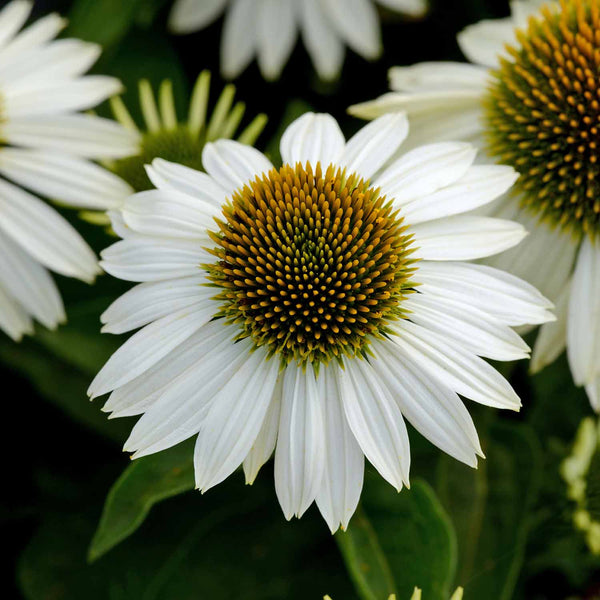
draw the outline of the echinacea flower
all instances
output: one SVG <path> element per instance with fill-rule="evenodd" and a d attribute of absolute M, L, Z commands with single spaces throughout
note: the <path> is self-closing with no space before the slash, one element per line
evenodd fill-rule
<path fill-rule="evenodd" d="M 104 161 L 105 167 L 121 178 L 129 188 L 129 194 L 147 190 L 153 187 L 144 167 L 156 158 L 160 158 L 202 171 L 202 151 L 205 143 L 219 139 L 230 139 L 237 135 L 238 142 L 253 145 L 267 123 L 267 116 L 259 113 L 239 134 L 237 131 L 245 113 L 245 104 L 238 100 L 234 105 L 235 88 L 231 83 L 225 87 L 216 102 L 213 110 L 209 113 L 210 73 L 204 70 L 199 76 L 193 90 L 186 120 L 182 122 L 177 116 L 171 80 L 164 80 L 161 84 L 157 100 L 148 80 L 139 81 L 140 108 L 144 119 L 144 127 L 139 128 L 121 98 L 117 95 L 109 99 L 114 118 L 135 137 L 136 143 L 129 154 L 113 161 Z M 124 195 L 116 203 L 114 198 L 107 198 L 101 212 L 87 211 L 81 214 L 85 219 L 98 224 L 109 224 L 109 219 L 105 211 L 119 208 L 128 195 Z"/>
<path fill-rule="evenodd" d="M 66 205 L 96 206 L 99 201 L 127 195 L 128 189 L 118 178 L 87 159 L 116 158 L 129 154 L 135 143 L 130 133 L 112 121 L 75 112 L 93 107 L 121 89 L 120 81 L 111 77 L 83 75 L 99 56 L 100 46 L 73 39 L 53 40 L 66 23 L 57 14 L 50 14 L 21 31 L 30 14 L 32 1 L 14 0 L 0 11 L 0 173 L 5 179 L 0 177 L 0 329 L 16 340 L 33 332 L 33 319 L 52 329 L 66 318 L 60 295 L 48 269 L 59 274 L 91 282 L 99 271 L 95 255 L 74 228 L 50 206 L 20 186 Z"/>
<path fill-rule="evenodd" d="M 568 0 L 546 3 L 535 0 L 513 1 L 511 18 L 484 22 L 469 27 L 458 36 L 461 49 L 474 64 L 450 63 L 428 63 L 392 69 L 389 76 L 394 92 L 350 109 L 352 113 L 370 119 L 395 110 L 408 111 L 416 133 L 412 143 L 419 144 L 438 138 L 467 140 L 485 148 L 488 154 L 502 163 L 511 165 L 521 174 L 516 187 L 492 208 L 492 214 L 520 221 L 531 234 L 522 245 L 488 262 L 529 281 L 557 305 L 557 322 L 542 327 L 533 351 L 532 370 L 536 372 L 554 361 L 566 349 L 575 385 L 584 386 L 594 410 L 600 411 L 600 165 L 598 155 L 600 116 L 600 37 L 600 2 L 596 0 Z"/>
<path fill-rule="evenodd" d="M 170 13 L 169 26 L 174 32 L 182 34 L 202 29 L 225 12 L 221 50 L 221 71 L 226 78 L 236 78 L 256 56 L 262 75 L 267 79 L 277 79 L 293 50 L 299 30 L 317 72 L 324 79 L 332 79 L 338 75 L 344 60 L 345 44 L 365 58 L 372 60 L 381 54 L 380 23 L 374 0 L 176 0 Z M 382 6 L 414 17 L 423 15 L 427 9 L 427 0 L 375 0 Z"/>
<path fill-rule="evenodd" d="M 138 457 L 155 453 L 196 435 L 195 464 L 196 486 L 205 493 L 243 464 L 247 482 L 252 483 L 263 465 L 275 451 L 275 489 L 286 518 L 302 515 L 314 500 L 332 530 L 346 526 L 357 505 L 363 483 L 364 455 L 397 491 L 409 482 L 410 450 L 404 418 L 439 448 L 472 467 L 482 453 L 473 422 L 459 395 L 492 407 L 519 410 L 520 400 L 506 380 L 480 356 L 502 361 L 528 357 L 528 347 L 510 327 L 551 320 L 550 303 L 530 285 L 493 268 L 462 262 L 497 253 L 519 242 L 526 235 L 521 225 L 509 221 L 463 214 L 496 199 L 513 184 L 516 174 L 509 166 L 474 166 L 476 151 L 467 143 L 443 143 L 420 147 L 387 164 L 408 133 L 408 120 L 400 113 L 371 122 L 347 142 L 333 116 L 308 113 L 290 124 L 279 143 L 283 164 L 278 169 L 256 149 L 226 139 L 205 145 L 202 158 L 207 174 L 157 159 L 147 171 L 157 189 L 133 195 L 113 218 L 113 228 L 123 239 L 103 252 L 101 265 L 110 275 L 141 283 L 116 301 L 102 316 L 105 332 L 122 333 L 140 328 L 108 361 L 88 389 L 92 398 L 112 392 L 103 409 L 116 417 L 142 414 L 124 447 Z"/>

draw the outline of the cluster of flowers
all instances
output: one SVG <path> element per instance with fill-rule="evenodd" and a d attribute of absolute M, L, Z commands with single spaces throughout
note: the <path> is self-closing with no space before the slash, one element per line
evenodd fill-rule
<path fill-rule="evenodd" d="M 348 525 L 362 490 L 365 457 L 397 491 L 409 483 L 410 451 L 405 419 L 441 450 L 474 468 L 483 454 L 474 424 L 461 397 L 495 408 L 519 410 L 521 401 L 508 382 L 484 358 L 505 362 L 529 357 L 530 349 L 513 328 L 540 325 L 531 368 L 542 369 L 566 349 L 576 385 L 585 386 L 594 409 L 600 409 L 600 197 L 596 144 L 600 125 L 599 2 L 515 0 L 512 18 L 475 24 L 459 35 L 460 46 L 472 63 L 427 63 L 390 70 L 391 94 L 349 109 L 370 122 L 347 141 L 332 115 L 307 113 L 292 123 L 280 139 L 280 166 L 252 146 L 265 123 L 260 115 L 234 140 L 244 107 L 233 103 L 233 88 L 226 88 L 211 118 L 207 118 L 208 74 L 199 78 L 185 123 L 179 123 L 168 81 L 162 86 L 158 103 L 146 82 L 140 85 L 140 101 L 146 124 L 138 129 L 120 99 L 111 100 L 116 121 L 79 113 L 120 92 L 115 78 L 84 75 L 100 54 L 98 46 L 70 39 L 54 40 L 65 22 L 52 14 L 21 30 L 32 7 L 28 0 L 14 0 L 0 12 L 0 111 L 1 115 L 0 184 L 0 328 L 16 340 L 33 331 L 33 319 L 52 329 L 66 318 L 61 298 L 47 270 L 91 282 L 100 271 L 137 284 L 103 313 L 104 331 L 117 334 L 138 330 L 110 359 L 91 384 L 90 397 L 111 394 L 103 408 L 114 417 L 141 415 L 124 447 L 136 457 L 158 452 L 195 435 L 195 483 L 204 493 L 242 466 L 249 484 L 274 453 L 276 493 L 286 518 L 299 517 L 315 502 L 332 531 Z M 342 67 L 344 43 L 370 59 L 381 51 L 376 8 L 369 0 L 285 0 L 178 0 L 171 14 L 171 27 L 179 31 L 205 26 L 226 9 L 222 55 L 224 74 L 234 77 L 256 56 L 265 77 L 278 77 L 292 49 L 299 28 L 319 74 L 332 78 Z M 58 212 L 29 192 L 84 210 L 88 218 L 109 223 L 120 240 L 104 251 L 100 264 L 78 233 Z M 420 0 L 379 0 L 381 5 L 418 14 L 426 8 Z"/>

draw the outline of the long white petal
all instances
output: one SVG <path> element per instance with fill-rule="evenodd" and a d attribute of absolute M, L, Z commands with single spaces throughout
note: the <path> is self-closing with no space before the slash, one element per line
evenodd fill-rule
<path fill-rule="evenodd" d="M 390 326 L 395 335 L 392 339 L 410 358 L 439 381 L 459 394 L 484 405 L 519 411 L 521 404 L 520 399 L 508 382 L 494 368 L 481 358 L 452 343 L 452 339 L 441 335 L 406 320 L 395 322 Z"/>
<path fill-rule="evenodd" d="M 102 331 L 107 333 L 120 334 L 143 326 L 153 321 L 164 317 L 173 312 L 177 312 L 187 307 L 190 307 L 215 293 L 205 287 L 206 279 L 203 273 L 195 276 L 174 280 L 143 283 L 136 286 L 115 300 L 101 316 L 101 321 L 104 325 Z"/>
<path fill-rule="evenodd" d="M 392 67 L 389 71 L 389 83 L 391 91 L 400 92 L 421 92 L 434 91 L 447 92 L 451 90 L 468 90 L 483 94 L 488 80 L 489 69 L 476 65 L 447 61 L 443 62 L 422 62 L 410 66 Z"/>
<path fill-rule="evenodd" d="M 89 388 L 88 395 L 93 398 L 104 394 L 124 385 L 149 369 L 206 323 L 215 313 L 215 304 L 208 299 L 197 305 L 193 309 L 187 308 L 167 316 L 148 325 L 128 339 L 110 358 L 95 378 Z"/>
<path fill-rule="evenodd" d="M 11 41 L 0 49 L 0 64 L 6 64 L 48 42 L 56 37 L 67 25 L 67 20 L 56 13 L 51 13 L 39 19 L 24 29 Z"/>
<path fill-rule="evenodd" d="M 24 24 L 29 16 L 34 2 L 27 0 L 15 0 L 7 4 L 0 12 L 0 48 L 4 47 L 7 43 L 11 41 Z"/>
<path fill-rule="evenodd" d="M 53 209 L 34 196 L 7 182 L 0 179 L 0 228 L 10 237 L 43 265 L 58 273 L 91 282 L 99 271 L 95 256 L 83 239 L 71 225 Z"/>
<path fill-rule="evenodd" d="M 409 296 L 403 302 L 403 308 L 409 311 L 408 317 L 412 321 L 449 338 L 460 344 L 467 350 L 481 356 L 500 361 L 509 361 L 528 358 L 530 349 L 513 329 L 474 307 L 468 307 L 449 299 L 444 299 L 425 293 L 417 293 Z"/>
<path fill-rule="evenodd" d="M 567 336 L 567 353 L 572 373 L 576 384 L 581 385 L 590 383 L 600 376 L 600 247 L 586 235 L 581 245 L 572 282 L 568 313 Z"/>
<path fill-rule="evenodd" d="M 455 262 L 433 263 L 435 262 L 419 262 L 418 271 L 415 277 L 419 284 L 419 290 L 439 297 L 452 299 L 467 306 L 472 306 L 498 319 L 505 324 L 513 326 L 528 324 L 539 324 L 554 320 L 553 314 L 548 311 L 553 307 L 552 303 L 541 295 L 538 290 L 526 282 L 514 276 L 489 266 Z"/>
<path fill-rule="evenodd" d="M 567 340 L 567 326 L 569 301 L 571 290 L 570 280 L 565 286 L 556 301 L 555 313 L 556 317 L 556 321 L 544 324 L 540 328 L 533 350 L 530 366 L 531 373 L 536 373 L 556 360 L 566 348 Z"/>
<path fill-rule="evenodd" d="M 283 376 L 279 375 L 274 392 L 261 429 L 254 442 L 243 463 L 243 467 L 247 484 L 252 484 L 256 478 L 261 467 L 269 460 L 275 449 L 279 426 L 283 385 Z"/>
<path fill-rule="evenodd" d="M 275 455 L 275 485 L 276 493 L 285 517 L 289 520 L 295 515 L 300 518 L 316 497 L 321 484 L 324 467 L 324 430 L 322 400 L 319 396 L 315 374 L 310 363 L 304 368 L 291 364 L 286 367 L 284 375 L 281 412 L 277 445 Z"/>
<path fill-rule="evenodd" d="M 486 217 L 458 215 L 414 225 L 410 227 L 410 232 L 414 234 L 416 248 L 414 256 L 425 260 L 444 261 L 456 261 L 477 259 L 496 254 L 516 245 L 528 234 L 521 224 L 511 221 Z"/>
<path fill-rule="evenodd" d="M 199 356 L 195 363 L 166 387 L 159 397 L 149 407 L 133 429 L 124 447 L 125 451 L 135 451 L 135 458 L 164 450 L 198 433 L 214 401 L 221 392 L 244 367 L 251 355 L 249 341 L 239 344 L 219 337 L 214 331 L 207 330 L 202 346 L 198 346 Z M 212 340 L 220 343 L 212 348 L 207 345 Z M 232 330 L 232 328 L 219 323 L 222 329 Z"/>
<path fill-rule="evenodd" d="M 498 65 L 500 55 L 504 53 L 505 44 L 514 42 L 516 38 L 515 33 L 516 27 L 512 18 L 496 19 L 484 20 L 468 26 L 457 36 L 457 40 L 463 53 L 471 62 L 493 68 Z"/>
<path fill-rule="evenodd" d="M 280 143 L 280 151 L 283 162 L 293 166 L 298 162 L 303 164 L 309 162 L 314 169 L 318 161 L 325 170 L 330 164 L 337 164 L 341 157 L 345 143 L 344 137 L 337 122 L 330 114 L 317 114 L 309 112 L 301 116 L 289 125 L 282 136 Z"/>
<path fill-rule="evenodd" d="M 197 439 L 194 458 L 196 486 L 203 492 L 224 480 L 243 462 L 261 429 L 275 389 L 280 362 L 275 358 L 267 361 L 267 352 L 259 348 L 252 353 L 249 359 L 214 398 Z"/>
<path fill-rule="evenodd" d="M 169 14 L 168 26 L 171 31 L 180 34 L 190 33 L 204 28 L 218 18 L 223 11 L 227 4 L 227 0 L 176 0 Z"/>
<path fill-rule="evenodd" d="M 154 185 L 158 188 L 166 191 L 173 190 L 190 196 L 218 210 L 226 200 L 227 191 L 208 175 L 185 166 L 158 158 L 153 161 L 151 166 L 146 167 L 147 174 Z"/>
<path fill-rule="evenodd" d="M 229 193 L 231 193 L 252 181 L 257 177 L 271 170 L 273 166 L 269 160 L 259 151 L 251 147 L 232 140 L 220 140 L 205 145 L 202 156 L 203 165 L 209 175 Z"/>
<path fill-rule="evenodd" d="M 408 436 L 401 412 L 390 391 L 381 381 L 365 359 L 345 360 L 345 369 L 337 371 L 339 390 L 348 424 L 363 452 L 367 458 L 384 478 L 395 488 L 400 491 L 403 485 L 409 485 L 410 451 Z"/>
<path fill-rule="evenodd" d="M 457 142 L 444 142 L 420 147 L 407 153 L 391 165 L 374 181 L 374 185 L 381 188 L 388 198 L 400 205 L 415 199 L 432 193 L 460 179 L 467 171 L 474 161 L 477 151 L 469 144 Z"/>
<path fill-rule="evenodd" d="M 320 0 L 305 0 L 297 6 L 300 12 L 302 37 L 305 46 L 320 77 L 325 80 L 335 79 L 341 70 L 344 59 L 345 51 L 344 44 L 332 27 L 325 15 Z"/>
<path fill-rule="evenodd" d="M 221 41 L 221 71 L 224 78 L 232 79 L 238 76 L 247 66 L 255 54 L 258 42 L 256 21 L 257 13 L 257 5 L 256 0 L 231 0 L 231 4 L 225 16 Z"/>
<path fill-rule="evenodd" d="M 340 526 L 346 530 L 350 519 L 356 510 L 363 485 L 364 469 L 364 460 L 363 453 L 347 423 L 335 372 L 336 366 L 329 366 L 321 369 L 319 376 L 321 388 L 323 392 L 322 398 L 325 435 L 325 464 L 322 483 L 316 498 L 316 504 L 333 534 Z"/>
<path fill-rule="evenodd" d="M 0 173 L 23 186 L 47 197 L 75 207 L 95 209 L 107 209 L 119 207 L 129 195 L 133 193 L 133 189 L 119 177 L 107 170 L 84 159 L 48 150 L 34 150 L 15 148 L 4 148 L 0 153 Z"/>
<path fill-rule="evenodd" d="M 134 155 L 138 152 L 139 136 L 111 120 L 84 114 L 43 116 L 24 118 L 16 118 L 2 124 L 2 136 L 9 144 L 44 150 L 53 150 L 88 158 L 120 158 Z"/>
<path fill-rule="evenodd" d="M 404 113 L 394 113 L 382 116 L 363 127 L 347 142 L 340 160 L 350 173 L 356 172 L 366 180 L 371 179 L 376 172 L 389 160 L 400 146 L 408 134 L 409 128 L 408 120 Z"/>
<path fill-rule="evenodd" d="M 257 23 L 258 27 L 257 33 L 258 37 L 258 52 L 257 59 L 262 74 L 268 80 L 273 80 L 278 78 L 294 47 L 297 36 L 295 0 L 261 0 L 258 5 Z"/>
<path fill-rule="evenodd" d="M 471 166 L 463 177 L 454 183 L 428 195 L 420 197 L 411 202 L 404 204 L 402 208 L 402 214 L 408 223 L 414 224 L 450 216 L 470 211 L 485 205 L 491 202 L 506 192 L 514 183 L 518 177 L 518 173 L 511 167 L 499 165 Z"/>
<path fill-rule="evenodd" d="M 0 329 L 15 341 L 20 341 L 24 335 L 30 335 L 34 333 L 33 323 L 30 317 L 21 305 L 0 285 Z"/>
<path fill-rule="evenodd" d="M 376 340 L 371 346 L 375 357 L 371 361 L 375 374 L 390 390 L 402 413 L 415 428 L 432 443 L 461 462 L 473 467 L 477 465 L 477 454 L 483 456 L 474 424 L 467 410 L 457 394 L 444 384 L 431 377 L 428 372 L 395 344 L 387 340 L 380 341 Z"/>
<path fill-rule="evenodd" d="M 15 242 L 0 233 L 0 280 L 8 292 L 36 319 L 47 327 L 52 329 L 66 320 L 63 303 L 55 283 L 45 268 L 27 254 Z"/>

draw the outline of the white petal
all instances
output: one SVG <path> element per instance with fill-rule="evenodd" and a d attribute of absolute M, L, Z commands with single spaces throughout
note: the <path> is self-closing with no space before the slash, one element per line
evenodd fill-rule
<path fill-rule="evenodd" d="M 492 68 L 497 66 L 499 55 L 504 54 L 504 45 L 515 42 L 515 24 L 512 18 L 486 20 L 470 25 L 458 34 L 457 41 L 463 53 L 471 62 L 487 66 Z"/>
<path fill-rule="evenodd" d="M 600 413 L 600 376 L 592 382 L 586 385 L 585 389 L 589 399 L 591 406 L 596 413 Z"/>
<path fill-rule="evenodd" d="M 289 520 L 295 515 L 300 518 L 316 497 L 321 484 L 324 467 L 324 431 L 322 400 L 319 396 L 314 371 L 309 363 L 305 369 L 290 363 L 284 372 L 283 393 L 277 445 L 275 455 L 275 485 L 276 493 L 285 517 Z"/>
<path fill-rule="evenodd" d="M 8 119 L 22 117 L 61 113 L 72 111 L 90 109 L 109 97 L 118 94 L 122 91 L 122 84 L 117 78 L 96 75 L 84 77 L 68 81 L 53 82 L 49 81 L 45 86 L 13 94 L 4 98 L 5 102 L 4 110 Z M 40 97 L 44 97 L 44 102 L 40 102 Z"/>
<path fill-rule="evenodd" d="M 340 526 L 345 530 L 357 507 L 363 485 L 364 469 L 363 453 L 347 423 L 335 372 L 336 366 L 329 366 L 320 370 L 319 381 L 322 391 L 323 414 L 325 434 L 325 464 L 322 483 L 316 498 L 316 504 L 333 534 Z"/>
<path fill-rule="evenodd" d="M 232 140 L 219 140 L 205 145 L 202 155 L 202 162 L 208 174 L 214 178 L 218 184 L 231 193 L 252 181 L 257 177 L 270 171 L 273 167 L 270 161 L 259 151 L 251 147 Z"/>
<path fill-rule="evenodd" d="M 276 359 L 267 360 L 267 353 L 259 348 L 252 353 L 249 359 L 214 398 L 198 436 L 194 456 L 196 486 L 203 492 L 224 480 L 240 465 L 249 452 L 261 429 L 275 389 L 280 362 Z"/>
<path fill-rule="evenodd" d="M 345 369 L 337 371 L 339 390 L 348 424 L 364 454 L 382 476 L 399 492 L 404 484 L 409 485 L 410 451 L 408 436 L 401 412 L 390 391 L 381 381 L 367 361 L 362 359 L 344 360 Z"/>
<path fill-rule="evenodd" d="M 245 69 L 252 59 L 255 53 L 258 41 L 256 20 L 258 11 L 256 0 L 231 0 L 231 4 L 225 16 L 221 41 L 221 72 L 225 78 L 232 79 L 236 77 Z"/>
<path fill-rule="evenodd" d="M 4 47 L 12 39 L 25 23 L 31 11 L 33 4 L 31 0 L 14 0 L 6 5 L 0 12 L 0 48 Z"/>
<path fill-rule="evenodd" d="M 34 258 L 50 269 L 58 273 L 91 282 L 99 271 L 95 256 L 83 239 L 71 225 L 53 209 L 37 198 L 6 181 L 0 180 L 0 228 Z"/>
<path fill-rule="evenodd" d="M 512 218 L 522 223 L 529 234 L 518 246 L 498 256 L 488 259 L 486 263 L 501 270 L 509 272 L 527 281 L 539 290 L 544 295 L 554 301 L 564 288 L 571 274 L 575 261 L 577 249 L 577 244 L 570 235 L 550 227 L 516 208 L 516 203 L 502 201 L 500 210 L 493 215 L 504 218 Z M 510 212 L 512 208 L 516 209 L 512 217 Z"/>
<path fill-rule="evenodd" d="M 39 19 L 22 31 L 10 42 L 0 50 L 0 64 L 5 64 L 13 61 L 17 57 L 21 56 L 55 38 L 67 24 L 67 20 L 62 17 L 57 13 L 51 13 Z"/>
<path fill-rule="evenodd" d="M 107 333 L 120 334 L 143 326 L 153 321 L 164 317 L 173 312 L 177 312 L 188 307 L 190 307 L 215 293 L 205 286 L 206 280 L 204 274 L 180 279 L 145 283 L 139 284 L 115 300 L 101 316 L 101 322 L 105 324 L 102 331 Z"/>
<path fill-rule="evenodd" d="M 146 239 L 133 237 L 116 243 L 103 251 L 101 265 L 104 270 L 115 277 L 129 281 L 141 282 L 162 280 L 197 275 L 202 269 L 201 265 L 212 259 L 202 248 L 200 244 L 188 241 L 150 238 Z"/>
<path fill-rule="evenodd" d="M 308 161 L 315 168 L 317 162 L 321 163 L 322 168 L 326 169 L 330 164 L 338 164 L 344 148 L 345 140 L 337 121 L 330 114 L 317 114 L 309 112 L 303 115 L 290 124 L 283 134 L 280 143 L 280 152 L 284 163 L 295 166 L 297 162 L 304 164 Z"/>
<path fill-rule="evenodd" d="M 428 0 L 377 0 L 378 3 L 391 9 L 400 12 L 413 16 L 422 16 L 428 11 Z"/>
<path fill-rule="evenodd" d="M 383 384 L 390 390 L 402 413 L 415 428 L 432 443 L 461 462 L 473 467 L 477 465 L 477 454 L 483 456 L 474 423 L 458 395 L 447 386 L 438 382 L 433 378 L 395 344 L 387 340 L 380 341 L 376 340 L 372 345 L 374 356 L 371 362 L 374 371 Z"/>
<path fill-rule="evenodd" d="M 97 375 L 89 388 L 88 393 L 92 398 L 100 396 L 125 384 L 149 369 L 206 323 L 215 314 L 215 304 L 209 300 L 197 304 L 193 309 L 187 308 L 167 316 L 148 325 L 128 339 L 110 358 Z"/>
<path fill-rule="evenodd" d="M 214 401 L 250 359 L 251 355 L 251 344 L 246 340 L 242 343 L 234 343 L 232 339 L 225 339 L 219 336 L 217 332 L 204 328 L 198 332 L 206 331 L 202 345 L 197 345 L 198 354 L 196 362 L 167 386 L 158 399 L 154 400 L 132 431 L 124 447 L 126 451 L 135 451 L 135 458 L 161 451 L 175 445 L 199 432 Z M 236 329 L 222 324 L 222 320 L 218 325 L 229 333 L 236 333 Z M 209 341 L 218 342 L 214 347 L 208 345 Z"/>
<path fill-rule="evenodd" d="M 452 339 L 405 320 L 392 323 L 391 328 L 395 335 L 392 339 L 412 360 L 443 384 L 449 387 L 461 395 L 482 404 L 498 408 L 506 408 L 519 411 L 521 404 L 520 399 L 506 380 L 490 365 L 482 359 L 454 344 Z"/>
<path fill-rule="evenodd" d="M 224 327 L 222 320 L 216 319 L 205 325 L 169 353 L 149 371 L 144 373 L 112 392 L 102 410 L 115 413 L 109 418 L 124 416 L 130 416 L 143 413 L 158 400 L 169 387 L 175 388 L 176 381 L 186 378 L 197 366 L 208 358 L 217 355 L 221 359 L 219 348 L 228 348 L 234 346 L 234 338 L 237 333 L 236 328 Z M 207 376 L 205 371 L 203 377 Z"/>
<path fill-rule="evenodd" d="M 324 9 L 327 13 L 331 24 L 345 41 L 350 48 L 365 58 L 374 59 L 378 57 L 382 51 L 379 19 L 374 4 L 369 0 L 323 0 Z"/>
<path fill-rule="evenodd" d="M 486 165 L 484 166 L 473 166 L 456 182 L 433 193 L 403 205 L 402 214 L 407 222 L 414 224 L 462 213 L 478 208 L 491 202 L 503 194 L 511 187 L 518 177 L 518 173 L 511 167 L 499 165 Z"/>
<path fill-rule="evenodd" d="M 422 262 L 418 266 L 418 273 L 414 276 L 419 285 L 419 290 L 443 298 L 453 299 L 467 306 L 472 306 L 498 319 L 507 325 L 516 326 L 526 324 L 537 324 L 555 320 L 549 310 L 553 305 L 532 286 L 516 277 L 502 271 L 483 265 L 446 262 L 442 263 Z"/>
<path fill-rule="evenodd" d="M 162 237 L 167 237 L 192 240 L 207 237 L 206 229 L 215 226 L 213 218 L 216 212 L 213 208 L 198 202 L 195 198 L 175 191 L 150 190 L 144 192 L 140 192 L 128 198 L 121 211 L 126 224 L 135 231 L 149 236 Z"/>
<path fill-rule="evenodd" d="M 257 60 L 263 76 L 268 80 L 273 80 L 278 78 L 294 47 L 297 35 L 296 17 L 294 4 L 296 0 L 260 0 L 257 13 L 258 27 L 258 53 Z"/>
<path fill-rule="evenodd" d="M 2 124 L 2 136 L 9 144 L 44 150 L 53 150 L 88 158 L 120 158 L 135 155 L 138 151 L 138 135 L 111 120 L 89 115 L 73 114 L 75 115 L 60 115 L 16 118 Z"/>
<path fill-rule="evenodd" d="M 568 313 L 567 338 L 567 351 L 569 362 L 576 385 L 589 384 L 600 376 L 600 247 L 586 235 L 581 245 L 572 282 Z"/>
<path fill-rule="evenodd" d="M 33 322 L 22 306 L 0 285 L 0 329 L 15 341 L 20 341 L 24 335 L 30 335 L 34 333 Z"/>
<path fill-rule="evenodd" d="M 405 113 L 393 113 L 378 118 L 365 126 L 347 142 L 340 160 L 350 174 L 355 172 L 365 179 L 371 179 L 376 172 L 389 160 L 400 146 L 408 134 L 409 126 Z"/>
<path fill-rule="evenodd" d="M 446 93 L 451 90 L 457 91 L 466 89 L 483 95 L 489 76 L 489 70 L 484 67 L 463 63 L 445 61 L 443 62 L 424 62 L 409 66 L 393 67 L 389 70 L 389 83 L 391 91 L 402 92 L 417 92 L 438 91 Z"/>
<path fill-rule="evenodd" d="M 414 225 L 410 227 L 410 232 L 414 234 L 416 248 L 414 256 L 426 260 L 456 261 L 476 259 L 499 253 L 518 244 L 528 234 L 521 224 L 512 221 L 483 217 L 458 215 Z"/>
<path fill-rule="evenodd" d="M 409 311 L 408 318 L 412 321 L 453 340 L 467 350 L 481 356 L 500 361 L 510 361 L 529 357 L 529 347 L 511 328 L 483 312 L 473 307 L 468 307 L 448 299 L 444 299 L 424 293 L 415 293 L 403 300 L 403 308 Z"/>
<path fill-rule="evenodd" d="M 332 27 L 323 11 L 320 0 L 305 0 L 300 2 L 298 8 L 301 20 L 301 31 L 304 44 L 320 77 L 325 80 L 330 80 L 336 78 L 341 70 L 345 52 L 345 46 Z"/>
<path fill-rule="evenodd" d="M 279 375 L 274 392 L 261 429 L 243 462 L 246 484 L 252 484 L 256 478 L 261 467 L 269 460 L 275 449 L 279 426 L 283 385 L 283 376 Z"/>
<path fill-rule="evenodd" d="M 0 234 L 0 281 L 9 294 L 19 301 L 26 311 L 45 326 L 52 329 L 66 320 L 63 303 L 57 288 L 52 278 L 44 268 L 27 254 L 15 243 L 10 238 Z"/>
<path fill-rule="evenodd" d="M 154 185 L 160 189 L 177 191 L 190 196 L 214 208 L 220 209 L 222 205 L 226 200 L 227 191 L 208 175 L 188 167 L 157 158 L 153 161 L 151 166 L 146 166 L 147 174 Z"/>
<path fill-rule="evenodd" d="M 0 173 L 19 184 L 47 197 L 75 207 L 94 209 L 107 209 L 119 207 L 128 196 L 133 193 L 133 189 L 117 175 L 89 161 L 50 150 L 41 151 L 6 147 L 0 151 Z"/>
<path fill-rule="evenodd" d="M 542 325 L 538 334 L 533 351 L 530 365 L 530 369 L 532 373 L 538 372 L 558 358 L 566 348 L 567 340 L 567 324 L 569 300 L 571 289 L 570 280 L 565 286 L 557 299 L 555 309 L 556 321 Z"/>
<path fill-rule="evenodd" d="M 171 31 L 180 34 L 190 33 L 204 28 L 218 18 L 227 4 L 227 0 L 176 0 L 169 14 L 168 26 Z"/>
<path fill-rule="evenodd" d="M 447 142 L 420 147 L 409 152 L 391 165 L 375 180 L 374 185 L 381 188 L 388 198 L 400 205 L 416 198 L 430 194 L 460 179 L 467 171 L 474 161 L 477 151 L 470 144 L 455 142 Z"/>

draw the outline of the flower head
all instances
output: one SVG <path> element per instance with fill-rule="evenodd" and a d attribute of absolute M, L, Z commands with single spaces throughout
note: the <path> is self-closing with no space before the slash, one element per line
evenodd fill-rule
<path fill-rule="evenodd" d="M 273 1 L 245 0 L 175 0 L 168 23 L 175 33 L 189 33 L 203 28 L 225 13 L 221 54 L 221 68 L 224 76 L 230 78 L 238 76 L 256 55 L 261 72 L 266 79 L 277 79 L 293 50 L 299 30 L 319 76 L 325 79 L 333 79 L 339 74 L 344 58 L 345 44 L 363 57 L 371 60 L 377 58 L 381 52 L 381 47 L 378 12 L 372 0 L 353 0 L 349 3 L 336 0 L 279 0 Z M 379 4 L 389 9 L 415 17 L 422 16 L 427 10 L 427 0 L 376 0 Z"/>
<path fill-rule="evenodd" d="M 47 269 L 63 275 L 91 282 L 99 271 L 95 255 L 80 236 L 59 213 L 19 185 L 68 206 L 92 207 L 124 197 L 131 191 L 122 181 L 87 159 L 116 158 L 126 155 L 135 145 L 135 138 L 113 121 L 76 113 L 94 106 L 121 89 L 120 81 L 111 77 L 83 75 L 100 55 L 100 46 L 73 39 L 54 39 L 66 24 L 57 14 L 50 14 L 20 31 L 30 15 L 32 1 L 15 0 L 5 6 L 0 13 L 0 172 L 4 178 L 0 180 L 0 329 L 16 340 L 33 331 L 33 319 L 53 329 L 66 318 L 60 295 Z"/>
<path fill-rule="evenodd" d="M 492 207 L 490 214 L 518 219 L 532 234 L 519 247 L 487 262 L 530 281 L 556 304 L 558 321 L 542 327 L 534 348 L 532 370 L 538 370 L 554 361 L 566 347 L 575 383 L 586 387 L 592 407 L 600 411 L 600 199 L 597 145 L 600 114 L 600 39 L 596 33 L 600 25 L 600 2 L 596 0 L 561 0 L 557 2 L 518 0 L 511 3 L 512 15 L 509 19 L 489 20 L 470 26 L 458 36 L 460 47 L 473 64 L 447 63 L 427 63 L 390 70 L 390 84 L 395 91 L 376 100 L 352 107 L 351 112 L 368 118 L 403 109 L 419 127 L 409 143 L 418 144 L 440 137 L 468 140 L 482 147 L 494 160 L 513 166 L 520 176 L 512 192 Z"/>
<path fill-rule="evenodd" d="M 331 530 L 346 526 L 359 500 L 363 478 L 364 455 L 398 491 L 409 482 L 410 451 L 404 417 L 437 446 L 472 467 L 482 453 L 473 423 L 458 394 L 490 406 L 519 410 L 520 400 L 507 382 L 481 356 L 503 361 L 526 357 L 529 349 L 510 326 L 550 321 L 550 304 L 530 285 L 493 268 L 460 262 L 496 253 L 517 243 L 525 236 L 521 225 L 497 219 L 462 214 L 491 202 L 513 184 L 516 175 L 510 167 L 474 165 L 476 151 L 466 143 L 431 144 L 393 159 L 409 128 L 404 114 L 385 115 L 346 141 L 332 116 L 308 113 L 290 125 L 281 139 L 282 167 L 275 168 L 261 152 L 228 139 L 206 144 L 202 156 L 206 174 L 158 159 L 147 170 L 157 189 L 133 195 L 113 218 L 113 226 L 123 240 L 104 251 L 102 265 L 111 275 L 141 283 L 115 302 L 102 317 L 105 332 L 120 333 L 143 327 L 112 356 L 89 388 L 92 397 L 112 392 L 104 408 L 114 416 L 142 415 L 125 446 L 136 457 L 159 451 L 196 435 L 195 468 L 197 487 L 204 491 L 224 480 L 242 463 L 249 484 L 275 450 L 275 488 L 286 518 L 301 516 L 315 499 Z"/>

